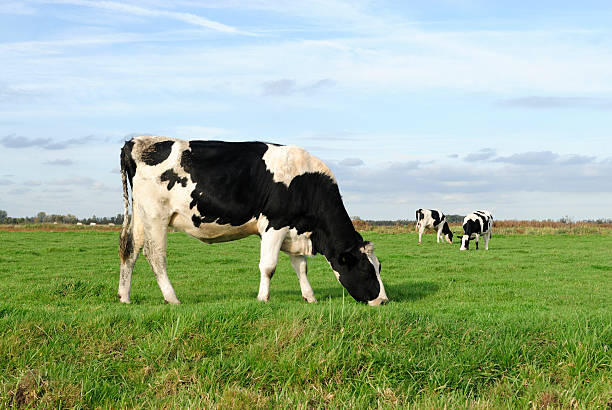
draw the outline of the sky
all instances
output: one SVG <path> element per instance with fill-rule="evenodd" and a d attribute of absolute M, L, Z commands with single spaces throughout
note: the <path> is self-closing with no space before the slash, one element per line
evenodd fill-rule
<path fill-rule="evenodd" d="M 608 1 L 541 1 L 535 2 L 456 0 L 407 1 L 323 0 L 182 0 L 172 1 L 150 0 L 107 1 L 87 0 L 0 0 L 0 208 L 17 217 L 46 213 L 107 216 L 123 213 L 119 156 L 124 141 L 139 134 L 234 141 L 262 141 L 301 146 L 327 163 L 335 174 L 349 215 L 368 219 L 413 219 L 417 208 L 438 208 L 447 214 L 465 214 L 477 209 L 489 209 L 496 219 L 589 219 L 612 218 L 612 4 Z"/>

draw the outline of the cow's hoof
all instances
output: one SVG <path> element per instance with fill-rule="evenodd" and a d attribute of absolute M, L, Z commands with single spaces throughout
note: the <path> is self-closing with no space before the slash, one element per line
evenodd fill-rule
<path fill-rule="evenodd" d="M 270 298 L 269 296 L 258 296 L 257 299 L 258 301 L 263 302 L 268 302 Z"/>
<path fill-rule="evenodd" d="M 130 304 L 131 302 L 129 298 L 130 297 L 122 297 L 122 296 L 118 294 L 117 297 L 119 298 L 121 303 Z"/>
<path fill-rule="evenodd" d="M 165 300 L 165 303 L 168 304 L 176 305 L 180 305 L 182 303 L 177 299 L 173 299 L 169 300 Z"/>
<path fill-rule="evenodd" d="M 304 297 L 303 295 L 303 300 L 307 301 L 309 303 L 317 303 L 317 301 L 315 297 Z"/>

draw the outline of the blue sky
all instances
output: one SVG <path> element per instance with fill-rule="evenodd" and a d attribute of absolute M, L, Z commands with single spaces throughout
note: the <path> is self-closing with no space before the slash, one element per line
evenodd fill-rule
<path fill-rule="evenodd" d="M 447 213 L 465 214 L 475 209 L 489 209 L 497 219 L 611 218 L 612 197 L 612 4 L 608 1 L 503 2 L 454 0 L 421 2 L 316 0 L 121 1 L 71 0 L 0 1 L 0 207 L 13 216 L 29 216 L 39 212 L 107 216 L 123 212 L 118 161 L 121 143 L 134 134 L 151 134 L 193 139 L 258 140 L 303 146 L 329 164 L 336 174 L 349 214 L 367 219 L 413 219 L 416 207 L 438 208 Z"/>

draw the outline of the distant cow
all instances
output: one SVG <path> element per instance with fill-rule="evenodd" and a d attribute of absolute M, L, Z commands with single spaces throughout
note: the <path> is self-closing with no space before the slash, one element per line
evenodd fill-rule
<path fill-rule="evenodd" d="M 443 213 L 438 210 L 422 209 L 418 209 L 416 212 L 416 225 L 415 229 L 419 231 L 419 238 L 418 243 L 421 244 L 422 235 L 426 228 L 435 229 L 437 230 L 437 242 L 439 243 L 443 236 L 448 243 L 452 244 L 453 234 L 449 227 L 446 217 Z"/>
<path fill-rule="evenodd" d="M 254 235 L 261 236 L 259 301 L 268 301 L 270 280 L 274 274 L 280 249 L 290 255 L 291 264 L 297 274 L 303 298 L 309 302 L 316 302 L 307 274 L 306 256 L 324 255 L 339 281 L 357 301 L 378 305 L 388 300 L 380 276 L 380 264 L 374 253 L 374 247 L 355 230 L 342 202 L 335 177 L 324 163 L 301 148 L 256 142 L 188 141 L 163 137 L 140 136 L 124 143 L 121 154 L 121 171 L 123 184 L 125 217 L 120 238 L 119 252 L 121 265 L 118 293 L 121 302 L 129 303 L 132 271 L 141 248 L 153 270 L 166 303 L 180 304 L 166 273 L 166 232 L 169 225 L 208 243 L 231 241 Z M 127 227 L 129 202 L 128 181 L 132 189 L 132 223 Z"/>
<path fill-rule="evenodd" d="M 490 212 L 485 210 L 478 210 L 480 211 L 475 211 L 469 214 L 464 218 L 463 225 L 464 234 L 462 238 L 461 246 L 460 250 L 465 250 L 469 249 L 469 241 L 475 238 L 476 245 L 476 249 L 478 249 L 479 236 L 482 235 L 485 242 L 485 249 L 488 250 L 488 244 L 491 237 L 491 234 L 493 222 L 493 218 Z"/>

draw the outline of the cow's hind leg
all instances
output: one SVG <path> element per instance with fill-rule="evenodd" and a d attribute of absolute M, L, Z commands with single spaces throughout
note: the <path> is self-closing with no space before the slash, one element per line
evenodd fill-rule
<path fill-rule="evenodd" d="M 477 251 L 479 248 L 479 234 L 475 234 L 475 245 Z"/>
<path fill-rule="evenodd" d="M 485 246 L 485 250 L 488 250 L 488 246 L 491 236 L 491 232 L 489 231 L 488 233 L 484 235 Z"/>
<path fill-rule="evenodd" d="M 178 299 L 168 277 L 166 267 L 166 244 L 167 224 L 158 220 L 151 222 L 151 226 L 147 227 L 144 245 L 144 254 L 148 261 L 155 275 L 158 284 L 167 303 L 174 304 L 181 304 Z"/>
<path fill-rule="evenodd" d="M 419 227 L 418 234 L 419 232 L 419 238 L 418 243 L 421 244 L 422 238 L 422 236 L 425 230 L 425 228 L 424 224 L 420 224 Z"/>
<path fill-rule="evenodd" d="M 299 282 L 303 299 L 311 303 L 317 302 L 316 298 L 314 297 L 314 293 L 310 284 L 307 277 L 307 258 L 304 256 L 290 255 L 291 264 L 296 273 L 298 277 Z"/>
<path fill-rule="evenodd" d="M 260 261 L 259 265 L 260 273 L 260 285 L 257 299 L 266 302 L 269 300 L 270 295 L 269 291 L 270 281 L 275 271 L 277 265 L 280 249 L 287 232 L 287 228 L 276 230 L 271 228 L 261 234 L 261 238 Z"/>
<path fill-rule="evenodd" d="M 143 227 L 139 218 L 134 217 L 129 228 L 121 233 L 119 254 L 121 259 L 120 276 L 118 290 L 118 296 L 123 303 L 130 303 L 131 280 L 134 266 L 142 248 L 144 243 L 144 234 Z"/>

